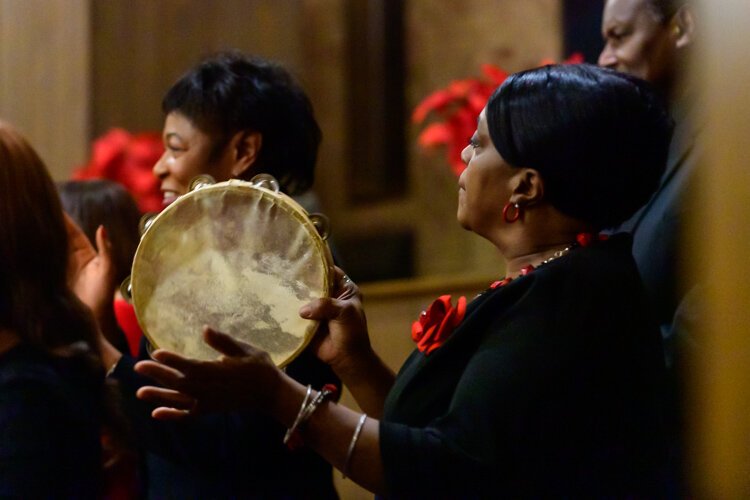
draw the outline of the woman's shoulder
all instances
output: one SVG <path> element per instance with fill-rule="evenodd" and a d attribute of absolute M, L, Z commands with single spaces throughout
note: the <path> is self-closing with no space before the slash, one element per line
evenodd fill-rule
<path fill-rule="evenodd" d="M 487 297 L 481 297 L 471 312 L 477 319 L 486 318 L 487 330 L 502 332 L 503 338 L 508 339 L 508 330 L 517 331 L 519 339 L 530 341 L 536 337 L 528 333 L 533 331 L 551 333 L 554 338 L 568 338 L 559 334 L 563 330 L 579 337 L 617 323 L 643 321 L 630 316 L 649 317 L 649 310 L 646 302 L 642 283 L 630 251 L 631 240 L 628 235 L 616 235 L 606 240 L 574 250 L 550 263 L 540 266 L 525 276 L 515 279 L 501 288 L 487 292 Z"/>
<path fill-rule="evenodd" d="M 60 367 L 54 356 L 28 346 L 19 345 L 0 356 L 0 461 L 9 466 L 0 468 L 0 496 L 37 498 L 60 497 L 93 498 L 98 484 L 98 472 L 100 464 L 99 426 L 100 408 L 99 396 L 93 385 L 81 385 L 76 375 Z"/>
<path fill-rule="evenodd" d="M 59 382 L 59 377 L 50 356 L 40 350 L 22 343 L 20 343 L 0 356 L 0 387 L 11 387 L 20 384 L 28 383 L 44 385 L 48 383 L 54 384 Z"/>
<path fill-rule="evenodd" d="M 573 297 L 588 296 L 596 296 L 604 291 L 612 292 L 637 293 L 641 282 L 637 267 L 632 255 L 632 238 L 628 234 L 620 233 L 581 248 L 577 248 L 558 260 L 542 267 L 534 272 L 541 285 L 549 285 L 551 293 L 564 287 L 565 291 Z"/>
<path fill-rule="evenodd" d="M 42 406 L 51 411 L 84 411 L 83 406 L 90 410 L 97 405 L 101 394 L 101 383 L 87 365 L 87 361 L 76 357 L 66 358 L 55 356 L 28 345 L 20 344 L 0 356 L 0 401 L 14 404 L 16 408 Z"/>

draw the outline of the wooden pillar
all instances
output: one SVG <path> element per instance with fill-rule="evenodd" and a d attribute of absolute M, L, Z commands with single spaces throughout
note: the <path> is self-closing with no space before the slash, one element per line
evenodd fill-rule
<path fill-rule="evenodd" d="M 707 284 L 702 296 L 707 306 L 699 347 L 699 357 L 692 370 L 693 405 L 687 415 L 692 418 L 693 468 L 689 478 L 695 481 L 696 498 L 748 498 L 750 494 L 750 326 L 750 227 L 747 222 L 750 211 L 750 163 L 747 152 L 747 139 L 750 135 L 750 97 L 747 92 L 747 83 L 750 79 L 750 67 L 747 63 L 746 47 L 750 44 L 750 33 L 746 28 L 746 20 L 750 18 L 750 3 L 745 0 L 726 0 L 719 6 L 708 0 L 700 0 L 698 22 L 700 52 L 694 72 L 704 91 L 707 123 L 705 141 L 707 163 L 701 171 L 700 190 L 697 201 L 702 216 L 694 223 L 692 244 L 689 249 L 702 265 L 688 271 L 700 273 Z"/>
<path fill-rule="evenodd" d="M 47 164 L 54 177 L 59 179 L 66 178 L 73 167 L 87 159 L 90 136 L 90 2 L 86 0 L 0 0 L 0 118 L 13 124 L 26 136 Z"/>

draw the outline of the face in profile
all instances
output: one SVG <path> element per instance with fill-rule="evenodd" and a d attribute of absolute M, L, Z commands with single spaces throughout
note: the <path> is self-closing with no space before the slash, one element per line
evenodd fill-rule
<path fill-rule="evenodd" d="M 458 184 L 459 188 L 457 218 L 461 226 L 485 237 L 489 238 L 497 227 L 502 223 L 502 208 L 509 200 L 512 193 L 510 187 L 513 169 L 499 154 L 490 138 L 486 117 L 486 109 L 480 115 L 477 128 L 468 145 L 462 152 L 462 160 L 468 165 L 459 178 Z"/>
<path fill-rule="evenodd" d="M 674 72 L 675 42 L 676 37 L 675 28 L 669 20 L 663 20 L 649 4 L 649 0 L 607 0 L 604 11 L 602 25 L 602 34 L 605 44 L 598 61 L 600 66 L 607 67 L 642 78 L 664 88 L 668 85 Z"/>
<path fill-rule="evenodd" d="M 231 178 L 234 165 L 232 149 L 229 145 L 217 155 L 214 150 L 217 139 L 197 128 L 191 120 L 177 112 L 171 112 L 166 117 L 162 136 L 165 148 L 165 152 L 153 168 L 154 175 L 160 179 L 164 206 L 168 205 L 178 197 L 188 192 L 190 183 L 193 178 L 201 174 L 210 174 L 218 181 L 224 181 Z"/>

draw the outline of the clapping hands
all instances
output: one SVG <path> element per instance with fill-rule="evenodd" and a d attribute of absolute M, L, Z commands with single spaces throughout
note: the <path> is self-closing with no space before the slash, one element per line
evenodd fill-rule
<path fill-rule="evenodd" d="M 186 358 L 178 354 L 163 350 L 156 350 L 152 356 L 157 361 L 142 361 L 136 364 L 136 372 L 156 380 L 163 387 L 145 386 L 138 390 L 136 397 L 160 405 L 151 413 L 154 418 L 165 420 L 181 419 L 192 413 L 246 410 L 271 411 L 278 393 L 277 389 L 285 375 L 273 363 L 267 353 L 235 339 L 228 335 L 205 326 L 203 333 L 204 341 L 222 355 L 214 361 L 204 361 Z"/>

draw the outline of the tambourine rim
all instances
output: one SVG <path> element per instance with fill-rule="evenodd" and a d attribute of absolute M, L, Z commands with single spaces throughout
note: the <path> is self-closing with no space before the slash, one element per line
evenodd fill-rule
<path fill-rule="evenodd" d="M 255 185 L 246 181 L 232 179 L 196 189 L 181 196 L 155 216 L 151 223 L 142 235 L 134 256 L 131 268 L 131 299 L 141 331 L 154 349 L 158 349 L 159 345 L 148 331 L 139 314 L 138 287 L 138 275 L 135 271 L 151 236 L 164 221 L 168 219 L 169 215 L 191 199 L 209 195 L 215 191 L 227 192 L 253 190 L 261 193 L 263 197 L 272 198 L 278 207 L 282 209 L 299 221 L 311 237 L 318 252 L 324 258 L 324 289 L 327 296 L 331 296 L 333 285 L 333 261 L 330 249 L 309 218 L 307 211 L 297 202 L 288 195 Z M 319 321 L 310 320 L 315 325 L 306 334 L 304 340 L 297 349 L 277 365 L 282 368 L 290 363 L 307 347 L 314 337 L 320 325 Z"/>

